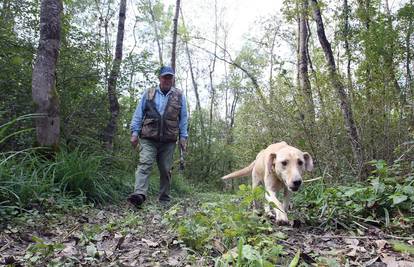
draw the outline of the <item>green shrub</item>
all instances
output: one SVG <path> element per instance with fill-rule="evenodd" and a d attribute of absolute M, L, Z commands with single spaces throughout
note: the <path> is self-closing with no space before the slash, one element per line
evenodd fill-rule
<path fill-rule="evenodd" d="M 392 223 L 405 227 L 400 220 L 403 216 L 405 221 L 409 221 L 407 227 L 414 222 L 414 175 L 410 172 L 406 173 L 401 171 L 401 165 L 398 161 L 389 167 L 383 160 L 370 162 L 376 168 L 365 182 L 356 182 L 350 185 L 330 187 L 325 186 L 322 181 L 306 188 L 301 193 L 296 195 L 294 199 L 298 207 L 304 207 L 303 214 L 306 214 L 308 220 L 313 221 L 322 219 L 326 222 L 339 221 L 352 221 L 356 219 L 362 221 L 388 226 Z M 302 203 L 307 203 L 306 208 Z"/>

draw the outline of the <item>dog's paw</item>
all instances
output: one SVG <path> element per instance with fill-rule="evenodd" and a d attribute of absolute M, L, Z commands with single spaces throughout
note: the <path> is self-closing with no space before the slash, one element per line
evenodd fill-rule
<path fill-rule="evenodd" d="M 273 212 L 269 211 L 267 211 L 266 214 L 267 215 L 269 219 L 274 220 L 278 219 L 277 218 L 277 217 Z"/>
<path fill-rule="evenodd" d="M 277 225 L 281 225 L 290 226 L 291 224 L 291 223 L 288 219 L 287 214 L 284 212 L 282 212 L 278 210 L 274 211 L 276 212 L 276 223 Z"/>

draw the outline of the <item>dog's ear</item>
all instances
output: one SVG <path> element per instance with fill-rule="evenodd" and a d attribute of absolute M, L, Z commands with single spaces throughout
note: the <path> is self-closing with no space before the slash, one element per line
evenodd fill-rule
<path fill-rule="evenodd" d="M 313 169 L 313 160 L 309 153 L 308 152 L 304 152 L 303 157 L 304 155 L 305 163 L 305 169 L 308 171 L 312 171 Z"/>
<path fill-rule="evenodd" d="M 276 158 L 276 153 L 273 153 L 269 154 L 269 155 L 267 163 L 267 169 L 268 173 L 272 173 L 273 169 L 273 165 L 274 161 Z"/>

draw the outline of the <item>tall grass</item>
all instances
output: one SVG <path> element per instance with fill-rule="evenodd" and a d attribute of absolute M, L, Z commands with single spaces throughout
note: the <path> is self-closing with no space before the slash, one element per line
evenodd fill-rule
<path fill-rule="evenodd" d="M 115 154 L 108 154 L 98 142 L 89 141 L 81 146 L 73 147 L 66 147 L 62 146 L 56 154 L 51 154 L 46 147 L 30 148 L 19 151 L 0 152 L 0 208 L 16 208 L 23 209 L 29 207 L 33 203 L 48 198 L 73 200 L 78 199 L 99 203 L 116 202 L 124 199 L 133 189 L 135 164 L 133 158 L 124 155 L 122 148 Z M 0 146 L 4 145 L 6 141 L 26 133 L 33 129 L 28 129 L 12 132 L 13 125 L 22 120 L 32 119 L 41 115 L 35 114 L 30 114 L 15 119 L 0 126 Z M 187 184 L 180 175 L 174 175 L 172 189 L 174 195 L 180 195 L 189 192 Z M 158 193 L 159 180 L 152 177 L 150 181 L 151 185 L 150 195 Z"/>
<path fill-rule="evenodd" d="M 56 154 L 51 155 L 47 148 L 37 147 L 39 148 L 29 148 L 19 151 L 10 151 L 0 152 L 0 208 L 24 208 L 41 199 L 53 197 L 58 198 L 76 198 L 80 195 L 82 199 L 94 202 L 100 202 L 117 201 L 130 191 L 131 186 L 128 180 L 128 171 L 115 166 L 123 166 L 123 164 L 108 164 L 108 162 L 119 162 L 124 159 L 112 159 L 100 149 L 85 149 L 77 148 L 70 150 L 64 147 Z M 14 125 L 20 121 L 37 118 L 40 114 L 28 114 L 12 120 L 0 126 L 0 146 L 4 146 L 8 140 L 24 134 L 34 129 L 13 130 Z"/>
<path fill-rule="evenodd" d="M 99 203 L 118 200 L 122 195 L 122 191 L 128 192 L 128 185 L 120 179 L 114 179 L 112 175 L 103 164 L 104 156 L 91 154 L 76 148 L 74 151 L 61 150 L 54 159 L 47 159 L 35 150 L 30 150 L 26 152 L 0 153 L 0 202 L 3 205 L 17 205 L 23 207 L 35 199 L 53 196 L 63 197 L 84 196 L 88 200 Z"/>

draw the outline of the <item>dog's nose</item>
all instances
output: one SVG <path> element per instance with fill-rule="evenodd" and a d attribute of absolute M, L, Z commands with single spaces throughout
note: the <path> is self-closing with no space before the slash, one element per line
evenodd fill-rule
<path fill-rule="evenodd" d="M 299 187 L 301 185 L 302 181 L 300 180 L 295 180 L 297 181 L 293 181 L 293 185 L 296 187 Z"/>

